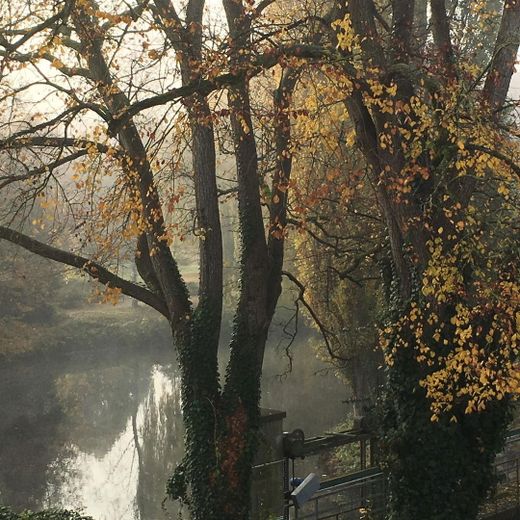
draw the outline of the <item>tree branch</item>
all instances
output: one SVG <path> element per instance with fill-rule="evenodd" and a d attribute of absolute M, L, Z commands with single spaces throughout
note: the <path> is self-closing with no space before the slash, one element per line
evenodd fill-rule
<path fill-rule="evenodd" d="M 4 46 L 9 53 L 17 49 L 30 39 L 31 37 L 44 30 L 51 27 L 56 22 L 65 20 L 69 13 L 72 2 L 67 2 L 64 8 L 57 13 L 46 20 L 30 29 L 25 29 L 21 38 L 12 44 L 0 33 L 0 45 Z"/>
<path fill-rule="evenodd" d="M 454 65 L 454 53 L 450 33 L 450 27 L 446 9 L 445 0 L 430 0 L 431 7 L 432 25 L 434 40 L 440 54 L 442 62 L 450 78 L 456 76 Z"/>
<path fill-rule="evenodd" d="M 122 293 L 142 302 L 153 308 L 168 318 L 169 314 L 165 302 L 155 294 L 143 287 L 122 278 L 111 272 L 99 264 L 79 255 L 59 249 L 39 241 L 7 227 L 0 226 L 0 238 L 8 241 L 42 257 L 50 259 L 59 263 L 71 266 L 83 271 L 97 281 L 110 287 L 120 289 Z"/>
<path fill-rule="evenodd" d="M 278 88 L 274 94 L 275 120 L 275 136 L 276 168 L 272 183 L 272 197 L 269 207 L 270 220 L 269 225 L 268 250 L 271 271 L 269 277 L 269 284 L 272 288 L 271 295 L 278 295 L 281 284 L 281 273 L 284 257 L 285 231 L 287 220 L 288 191 L 292 168 L 291 137 L 291 122 L 288 110 L 290 106 L 293 93 L 299 77 L 299 70 L 287 67 L 283 72 Z M 271 298 L 272 312 L 274 312 L 278 296 Z"/>
<path fill-rule="evenodd" d="M 470 144 L 465 145 L 466 150 L 470 150 L 479 151 L 496 158 L 508 165 L 520 178 L 520 166 L 511 159 L 505 155 L 499 152 L 480 145 L 470 143 Z"/>
<path fill-rule="evenodd" d="M 21 137 L 17 139 L 15 134 L 13 136 L 4 141 L 0 141 L 0 149 L 28 147 L 55 148 L 85 148 L 94 147 L 101 153 L 107 153 L 110 148 L 108 145 L 89 140 L 64 137 L 30 136 L 32 137 Z"/>
<path fill-rule="evenodd" d="M 255 10 L 257 14 L 261 14 L 267 7 L 274 3 L 275 0 L 263 0 L 259 2 L 258 6 L 255 7 Z"/>
<path fill-rule="evenodd" d="M 282 57 L 296 57 L 312 59 L 321 59 L 329 55 L 331 51 L 323 47 L 314 45 L 297 45 L 285 47 L 279 47 L 263 54 L 255 59 L 248 67 L 237 72 L 222 74 L 213 79 L 201 79 L 180 87 L 171 89 L 161 94 L 140 101 L 133 104 L 119 114 L 116 120 L 118 124 L 122 124 L 128 119 L 144 110 L 188 97 L 196 93 L 201 95 L 206 96 L 217 90 L 238 85 L 241 82 L 277 65 Z M 356 72 L 351 69 L 352 74 Z"/>
<path fill-rule="evenodd" d="M 14 175 L 0 176 L 0 190 L 10 184 L 21 181 L 30 179 L 37 176 L 41 175 L 42 173 L 49 172 L 60 166 L 67 164 L 89 153 L 85 148 L 84 150 L 80 150 L 64 157 L 61 157 L 50 164 L 37 168 L 35 168 L 22 175 Z"/>
<path fill-rule="evenodd" d="M 520 0 L 506 0 L 502 16 L 501 23 L 496 42 L 492 61 L 489 72 L 486 78 L 483 93 L 484 98 L 490 105 L 494 111 L 500 110 L 506 99 L 513 73 L 514 74 L 516 61 L 520 43 Z"/>
<path fill-rule="evenodd" d="M 307 310 L 313 320 L 316 324 L 325 342 L 328 353 L 333 360 L 345 361 L 345 359 L 335 353 L 330 343 L 329 338 L 333 333 L 327 329 L 310 305 L 306 300 L 304 296 L 306 289 L 304 285 L 291 273 L 286 271 L 282 271 L 282 275 L 286 277 L 298 287 L 299 291 L 298 299 Z"/>
<path fill-rule="evenodd" d="M 158 190 L 142 138 L 133 120 L 129 118 L 124 125 L 111 125 L 111 129 L 131 161 L 133 173 L 131 180 L 139 194 L 142 205 L 143 216 L 147 226 L 146 232 L 151 255 L 150 259 L 164 295 L 164 301 L 170 312 L 169 320 L 172 325 L 176 326 L 187 319 L 191 313 L 191 303 L 187 289 L 177 264 L 168 245 L 164 240 L 166 229 Z M 97 82 L 98 90 L 108 111 L 113 115 L 123 113 L 129 108 L 129 101 L 127 97 L 115 83 L 103 52 L 104 36 L 96 19 L 92 18 L 84 7 L 78 6 L 73 15 L 73 24 L 83 47 L 82 55 Z"/>

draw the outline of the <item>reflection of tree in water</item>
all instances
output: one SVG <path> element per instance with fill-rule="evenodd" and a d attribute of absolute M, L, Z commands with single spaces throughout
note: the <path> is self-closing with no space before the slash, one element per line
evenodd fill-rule
<path fill-rule="evenodd" d="M 99 354 L 69 361 L 35 363 L 30 366 L 13 365 L 0 369 L 0 502 L 10 503 L 18 509 L 67 504 L 89 507 L 97 500 L 96 505 L 108 513 L 114 494 L 121 490 L 116 512 L 126 520 L 132 518 L 132 512 L 120 514 L 122 508 L 136 509 L 133 518 L 147 520 L 177 519 L 178 515 L 172 504 L 168 503 L 169 514 L 160 508 L 165 492 L 165 484 L 173 469 L 170 461 L 179 462 L 183 455 L 183 433 L 181 415 L 179 380 L 173 366 L 164 364 L 172 359 L 169 351 L 163 357 L 135 356 L 124 357 L 110 353 L 107 348 L 106 358 Z M 341 402 L 341 384 L 331 375 L 326 377 L 314 375 L 320 366 L 305 338 L 301 338 L 296 356 L 294 373 L 281 380 L 277 377 L 285 368 L 283 353 L 268 349 L 265 363 L 264 406 L 290 410 L 286 423 L 286 428 L 303 427 L 306 433 L 319 433 L 335 424 L 343 406 Z M 87 458 L 103 459 L 101 473 L 95 479 L 83 463 Z M 82 486 L 87 482 L 91 491 L 100 492 L 100 496 L 86 495 Z M 320 413 L 309 422 L 308 409 L 319 409 Z M 126 461 L 125 472 L 120 474 L 122 457 Z M 137 438 L 139 448 L 132 454 Z M 113 492 L 103 493 L 108 486 Z M 122 452 L 128 448 L 129 458 Z M 138 476 L 133 472 L 138 467 Z"/>
<path fill-rule="evenodd" d="M 175 463 L 181 460 L 183 455 L 183 430 L 181 410 L 179 381 L 171 368 L 165 367 L 162 371 L 156 370 L 153 376 L 153 382 L 150 386 L 149 394 L 137 413 L 133 414 L 132 421 L 134 438 L 139 465 L 136 505 L 140 520 L 157 520 L 167 518 L 177 518 L 177 513 L 173 508 L 163 509 L 162 504 L 165 497 L 165 487 L 166 481 L 173 471 Z M 142 426 L 138 428 L 138 418 L 142 413 Z"/>
<path fill-rule="evenodd" d="M 63 427 L 68 432 L 68 436 L 81 451 L 101 458 L 107 454 L 120 434 L 125 430 L 129 418 L 135 408 L 135 403 L 143 399 L 149 383 L 149 366 L 143 367 L 136 363 L 135 365 L 124 365 L 102 368 L 96 367 L 84 372 L 64 375 L 56 379 L 57 396 L 66 417 Z"/>
<path fill-rule="evenodd" d="M 75 479 L 77 471 L 73 462 L 80 451 L 102 457 L 109 451 L 117 438 L 125 429 L 139 402 L 145 398 L 150 381 L 150 361 L 138 359 L 125 365 L 107 366 L 107 360 L 96 359 L 81 363 L 54 364 L 36 363 L 31 367 L 16 366 L 8 367 L 0 372 L 0 407 L 2 414 L 0 425 L 0 502 L 11 505 L 15 509 L 38 509 L 47 505 L 59 502 L 62 485 Z"/>
<path fill-rule="evenodd" d="M 2 412 L 2 418 L 0 422 L 0 502 L 11 505 L 15 509 L 38 508 L 46 490 L 46 470 L 50 463 L 58 457 L 65 440 L 59 426 L 64 416 L 55 399 L 53 375 L 45 370 L 34 370 L 18 367 L 16 369 L 4 370 L 0 374 L 0 408 Z"/>

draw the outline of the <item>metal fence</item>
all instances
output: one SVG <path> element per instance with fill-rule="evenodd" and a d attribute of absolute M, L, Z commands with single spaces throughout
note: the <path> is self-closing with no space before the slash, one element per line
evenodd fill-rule
<path fill-rule="evenodd" d="M 520 518 L 520 456 L 496 463 L 495 467 L 498 482 L 494 493 L 484 505 L 481 512 L 480 518 L 484 519 L 503 518 Z"/>
<path fill-rule="evenodd" d="M 309 502 L 300 511 L 293 507 L 288 517 L 300 520 L 356 520 L 363 518 L 370 519 L 383 519 L 386 509 L 386 497 L 385 480 L 382 473 L 376 469 L 364 471 L 364 475 L 354 474 L 346 481 L 336 483 L 319 490 Z"/>
<path fill-rule="evenodd" d="M 353 474 L 324 483 L 321 488 L 303 508 L 297 509 L 292 505 L 287 505 L 284 518 L 300 520 L 381 520 L 385 517 L 386 509 L 386 488 L 384 474 L 377 468 L 370 468 Z M 520 519 L 520 442 L 520 429 L 510 435 L 505 451 L 498 457 L 495 466 L 498 484 L 495 491 L 484 505 L 479 516 L 482 520 Z"/>

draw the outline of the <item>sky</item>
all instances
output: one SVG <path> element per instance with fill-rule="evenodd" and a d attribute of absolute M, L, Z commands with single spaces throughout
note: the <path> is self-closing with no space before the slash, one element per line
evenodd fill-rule
<path fill-rule="evenodd" d="M 520 98 L 520 64 L 517 63 L 517 67 L 516 66 L 517 71 L 513 77 L 512 80 L 510 90 L 510 97 L 515 100 L 519 100 Z M 517 60 L 517 62 L 520 60 L 520 53 Z"/>

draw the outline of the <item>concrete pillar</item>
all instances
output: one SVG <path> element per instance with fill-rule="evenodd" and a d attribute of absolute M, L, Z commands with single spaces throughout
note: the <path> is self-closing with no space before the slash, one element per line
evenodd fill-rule
<path fill-rule="evenodd" d="M 281 444 L 280 439 L 283 432 L 283 419 L 287 416 L 284 411 L 268 409 L 261 409 L 261 420 L 259 444 L 253 473 L 252 494 L 252 520 L 264 520 L 283 515 L 283 476 Z"/>

